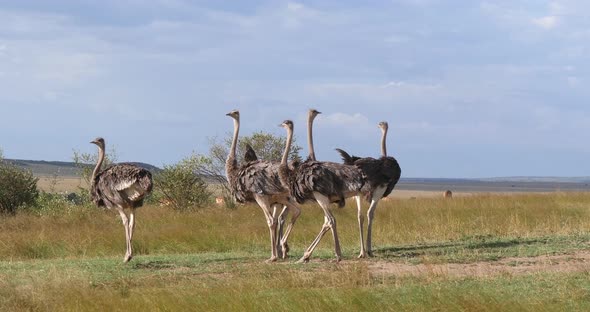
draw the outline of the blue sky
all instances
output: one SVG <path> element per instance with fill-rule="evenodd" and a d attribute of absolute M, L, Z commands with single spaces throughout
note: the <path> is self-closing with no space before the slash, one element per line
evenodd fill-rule
<path fill-rule="evenodd" d="M 590 111 L 588 82 L 590 69 L 590 2 L 584 0 L 458 1 L 426 0 L 356 1 L 186 1 L 180 0 L 0 1 L 0 145 L 6 157 L 42 160 L 71 160 L 72 150 L 96 152 L 89 140 L 102 135 L 109 145 L 114 145 L 121 161 L 141 161 L 159 165 L 173 163 L 195 152 L 207 153 L 209 138 L 226 136 L 233 126 L 225 113 L 235 108 L 242 112 L 242 135 L 261 130 L 284 136 L 278 125 L 283 119 L 293 119 L 299 143 L 305 143 L 305 112 L 312 107 L 324 112 L 316 121 L 315 140 L 318 159 L 337 161 L 336 146 L 360 156 L 378 156 L 380 133 L 376 123 L 383 120 L 389 121 L 388 151 L 399 160 L 405 177 L 590 176 Z"/>

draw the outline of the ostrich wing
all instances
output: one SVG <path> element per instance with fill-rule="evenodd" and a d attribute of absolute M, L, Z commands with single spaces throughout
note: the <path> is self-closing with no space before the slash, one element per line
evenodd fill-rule
<path fill-rule="evenodd" d="M 279 164 L 272 163 L 264 161 L 254 161 L 246 163 L 240 167 L 236 176 L 234 194 L 237 200 L 241 202 L 253 200 L 253 194 L 268 195 L 286 194 L 286 190 L 281 185 L 278 173 Z"/>
<path fill-rule="evenodd" d="M 361 158 L 354 161 L 354 165 L 360 169 L 365 175 L 367 183 L 364 187 L 363 191 L 369 200 L 370 192 L 376 188 L 387 184 L 384 197 L 389 195 L 400 178 L 401 170 L 396 160 L 392 157 L 382 157 L 378 159 L 370 157 L 364 157 L 366 158 Z"/>
<path fill-rule="evenodd" d="M 132 164 L 122 163 L 110 167 L 101 172 L 97 179 L 97 188 L 99 195 L 103 201 L 109 202 L 111 205 L 136 206 L 151 192 L 153 186 L 151 173 L 147 170 Z"/>
<path fill-rule="evenodd" d="M 390 179 L 386 190 L 383 197 L 387 197 L 392 191 L 395 186 L 399 180 L 401 176 L 401 168 L 397 160 L 393 157 L 382 157 L 382 172 L 387 175 Z"/>
<path fill-rule="evenodd" d="M 326 196 L 337 199 L 340 206 L 344 205 L 345 192 L 360 190 L 363 184 L 361 176 L 362 174 L 359 170 L 352 166 L 344 166 L 336 163 L 312 161 L 308 160 L 298 165 L 294 168 L 295 172 L 292 176 L 292 180 L 290 184 L 290 194 L 298 203 L 302 203 L 306 200 L 313 199 L 313 192 L 317 192 Z"/>
<path fill-rule="evenodd" d="M 357 192 L 361 190 L 365 183 L 366 178 L 364 174 L 360 169 L 355 166 L 349 165 L 344 165 L 339 163 L 331 162 L 322 162 L 322 166 L 326 168 L 339 178 L 343 184 L 343 191 L 348 192 Z"/>
<path fill-rule="evenodd" d="M 337 148 L 335 150 L 340 154 L 344 164 L 350 165 L 354 164 L 354 162 L 362 158 L 359 157 L 357 156 L 351 156 L 345 151 L 341 149 Z"/>
<path fill-rule="evenodd" d="M 245 152 L 244 157 L 244 161 L 246 162 L 250 162 L 258 160 L 257 156 L 255 152 L 250 144 L 246 144 Z"/>

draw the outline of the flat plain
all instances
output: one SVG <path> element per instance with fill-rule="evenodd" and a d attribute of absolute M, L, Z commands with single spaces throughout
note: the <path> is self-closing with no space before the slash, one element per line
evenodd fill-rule
<path fill-rule="evenodd" d="M 374 230 L 375 258 L 357 259 L 359 244 L 356 206 L 350 201 L 342 210 L 334 207 L 345 260 L 334 264 L 331 234 L 325 236 L 308 264 L 295 263 L 323 224 L 323 214 L 315 204 L 306 204 L 290 238 L 290 258 L 272 263 L 263 262 L 270 256 L 267 227 L 260 209 L 252 204 L 232 209 L 212 205 L 197 211 L 179 213 L 167 207 L 148 205 L 139 209 L 134 247 L 137 255 L 130 263 L 123 264 L 124 234 L 116 212 L 91 207 L 63 204 L 41 214 L 21 213 L 0 219 L 0 309 L 6 311 L 112 311 L 127 310 L 173 311 L 180 310 L 209 311 L 316 311 L 320 310 L 359 311 L 363 310 L 418 311 L 446 310 L 461 311 L 584 311 L 590 309 L 590 225 L 590 192 L 456 192 L 454 198 L 443 198 L 440 191 L 408 190 L 401 189 L 377 208 Z"/>

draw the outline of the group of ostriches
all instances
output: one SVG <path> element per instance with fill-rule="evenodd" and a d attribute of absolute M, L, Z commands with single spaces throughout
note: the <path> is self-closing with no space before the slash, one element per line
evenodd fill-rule
<path fill-rule="evenodd" d="M 309 153 L 308 158 L 302 162 L 288 162 L 293 133 L 293 122 L 287 119 L 280 125 L 287 130 L 287 140 L 280 163 L 257 159 L 255 152 L 249 146 L 245 154 L 244 162 L 239 164 L 236 157 L 240 124 L 240 112 L 235 110 L 227 114 L 234 120 L 234 130 L 231 146 L 226 162 L 226 175 L 233 197 L 240 203 L 255 202 L 262 208 L 269 228 L 271 244 L 271 256 L 267 261 L 272 262 L 280 258 L 286 258 L 289 250 L 287 240 L 295 223 L 301 212 L 299 205 L 309 201 L 316 201 L 324 212 L 324 223 L 320 231 L 299 261 L 307 263 L 324 234 L 330 230 L 333 236 L 336 261 L 341 259 L 341 251 L 336 226 L 336 220 L 330 210 L 330 203 L 337 203 L 340 207 L 344 206 L 346 198 L 354 197 L 358 210 L 358 221 L 360 237 L 360 251 L 359 258 L 372 256 L 371 240 L 375 209 L 379 201 L 390 194 L 400 177 L 401 169 L 395 158 L 386 155 L 386 138 L 388 127 L 386 122 L 378 123 L 382 131 L 381 148 L 381 158 L 351 156 L 341 149 L 337 149 L 343 159 L 343 163 L 317 161 L 314 152 L 312 128 L 314 119 L 321 112 L 311 109 L 308 114 L 307 133 Z M 144 198 L 151 192 L 153 186 L 151 172 L 132 164 L 124 163 L 111 166 L 101 171 L 101 167 L 105 154 L 105 139 L 98 138 L 91 142 L 97 145 L 99 149 L 98 161 L 92 175 L 90 196 L 96 205 L 117 209 L 121 217 L 125 229 L 127 250 L 123 261 L 128 262 L 132 257 L 132 239 L 135 222 L 134 209 L 142 206 Z M 366 242 L 364 236 L 364 217 L 361 202 L 361 196 L 370 204 L 367 213 L 367 231 Z M 283 219 L 290 213 L 291 217 L 286 229 L 282 230 Z"/>
<path fill-rule="evenodd" d="M 330 203 L 337 203 L 342 208 L 346 198 L 354 197 L 358 208 L 358 219 L 360 238 L 360 257 L 372 256 L 371 242 L 374 213 L 380 199 L 389 195 L 400 178 L 401 170 L 395 158 L 386 155 L 386 138 L 388 127 L 386 122 L 378 123 L 382 131 L 381 150 L 382 154 L 380 158 L 351 156 L 343 150 L 338 149 L 345 163 L 316 161 L 313 143 L 313 121 L 320 112 L 312 109 L 309 113 L 307 126 L 309 155 L 306 161 L 287 163 L 293 135 L 293 122 L 287 119 L 281 124 L 287 130 L 287 140 L 280 163 L 259 160 L 249 151 L 250 156 L 240 165 L 235 158 L 240 124 L 240 112 L 236 110 L 226 114 L 234 119 L 234 130 L 232 142 L 226 164 L 226 174 L 232 194 L 238 202 L 256 202 L 264 212 L 270 232 L 271 244 L 271 257 L 267 261 L 276 261 L 281 248 L 281 257 L 286 258 L 288 250 L 287 240 L 294 224 L 301 211 L 298 205 L 310 201 L 316 201 L 324 212 L 324 223 L 319 233 L 304 253 L 299 262 L 307 262 L 323 236 L 330 229 L 333 236 L 336 261 L 341 260 L 341 252 L 336 225 L 336 220 L 330 210 Z M 361 196 L 370 203 L 367 213 L 368 224 L 366 242 L 364 238 L 364 217 L 361 204 Z M 282 238 L 277 228 L 282 223 L 281 219 L 289 212 L 293 213 Z M 282 205 L 285 209 L 278 215 L 276 205 Z"/>

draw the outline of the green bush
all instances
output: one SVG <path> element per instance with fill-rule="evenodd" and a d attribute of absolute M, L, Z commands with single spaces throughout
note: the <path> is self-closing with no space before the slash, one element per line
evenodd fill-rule
<path fill-rule="evenodd" d="M 35 205 L 34 204 L 39 195 L 37 188 L 37 183 L 38 179 L 33 176 L 32 172 L 21 169 L 0 159 L 0 213 L 15 213 L 19 207 Z"/>
<path fill-rule="evenodd" d="M 40 215 L 62 215 L 69 205 L 70 205 L 66 198 L 65 194 L 52 193 L 41 191 L 36 201 L 36 203 L 32 208 L 31 206 L 30 212 Z"/>
<path fill-rule="evenodd" d="M 165 165 L 162 170 L 156 173 L 154 177 L 155 185 L 153 199 L 161 202 L 165 202 L 170 205 L 176 210 L 184 211 L 185 210 L 192 210 L 209 205 L 212 201 L 212 194 L 208 189 L 207 185 L 203 179 L 198 173 L 202 167 L 204 162 L 208 161 L 205 157 L 197 155 L 193 155 L 173 165 Z"/>
<path fill-rule="evenodd" d="M 78 192 L 64 192 L 58 193 L 41 191 L 38 196 L 34 206 L 27 206 L 27 212 L 39 215 L 50 216 L 61 216 L 69 214 L 93 205 L 90 201 L 90 198 L 87 190 L 80 188 Z"/>

